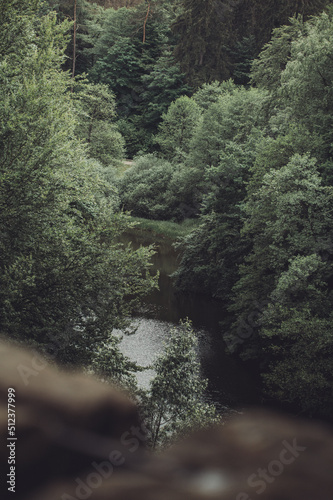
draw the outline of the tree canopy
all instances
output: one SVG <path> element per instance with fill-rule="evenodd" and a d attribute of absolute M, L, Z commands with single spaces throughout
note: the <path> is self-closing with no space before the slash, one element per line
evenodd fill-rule
<path fill-rule="evenodd" d="M 70 90 L 72 83 L 68 75 L 61 70 L 69 23 L 58 24 L 53 14 L 39 15 L 38 2 L 8 0 L 2 7 L 0 38 L 1 52 L 0 142 L 1 146 L 0 182 L 1 281 L 0 304 L 1 332 L 10 338 L 29 342 L 50 353 L 55 352 L 56 359 L 62 363 L 75 364 L 90 363 L 101 340 L 106 341 L 114 327 L 123 325 L 135 299 L 149 290 L 155 281 L 148 275 L 150 249 L 142 249 L 136 252 L 117 243 L 117 236 L 128 224 L 128 220 L 115 209 L 116 200 L 111 196 L 105 197 L 105 182 L 98 174 L 99 163 L 88 156 L 89 146 L 80 141 L 75 134 L 77 123 L 77 115 Z"/>

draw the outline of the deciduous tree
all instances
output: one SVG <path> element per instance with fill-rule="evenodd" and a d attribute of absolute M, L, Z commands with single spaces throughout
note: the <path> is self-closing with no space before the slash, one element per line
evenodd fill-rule
<path fill-rule="evenodd" d="M 68 23 L 58 25 L 54 15 L 40 16 L 37 2 L 9 0 L 1 5 L 0 42 L 2 49 L 0 64 L 0 146 L 1 150 L 0 171 L 0 260 L 1 276 L 0 299 L 0 327 L 3 334 L 12 339 L 29 343 L 50 354 L 58 361 L 65 364 L 89 364 L 96 354 L 101 343 L 107 341 L 114 327 L 123 325 L 134 301 L 149 290 L 154 280 L 150 277 L 148 257 L 151 251 L 144 249 L 134 252 L 129 248 L 123 248 L 116 240 L 117 236 L 127 225 L 126 218 L 115 212 L 112 199 L 103 197 L 105 182 L 98 176 L 95 162 L 87 157 L 85 146 L 75 137 L 76 115 L 72 99 L 70 77 L 59 69 L 63 60 Z"/>
<path fill-rule="evenodd" d="M 202 377 L 197 353 L 198 345 L 196 336 L 189 322 L 185 321 L 170 331 L 170 338 L 166 346 L 164 353 L 160 355 L 154 364 L 156 374 L 151 382 L 149 394 L 143 401 L 143 412 L 147 427 L 150 433 L 150 447 L 164 446 L 177 437 L 195 429 L 219 422 L 213 405 L 206 403 L 204 399 L 204 393 L 207 383 Z"/>

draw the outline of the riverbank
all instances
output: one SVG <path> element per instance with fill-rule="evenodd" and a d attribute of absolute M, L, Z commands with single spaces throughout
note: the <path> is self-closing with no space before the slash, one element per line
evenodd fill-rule
<path fill-rule="evenodd" d="M 167 240 L 174 241 L 179 238 L 185 236 L 191 232 L 199 223 L 198 219 L 187 219 L 180 223 L 169 221 L 157 220 L 153 220 L 136 217 L 131 218 L 136 224 L 136 231 L 138 235 L 141 232 L 146 234 L 149 233 L 154 234 L 156 241 Z"/>

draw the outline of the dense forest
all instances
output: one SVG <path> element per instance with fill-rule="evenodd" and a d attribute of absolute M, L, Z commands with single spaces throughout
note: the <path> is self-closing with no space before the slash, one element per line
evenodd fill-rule
<path fill-rule="evenodd" d="M 157 277 L 150 272 L 153 247 L 134 249 L 119 242 L 119 236 L 134 224 L 132 216 L 157 221 L 193 221 L 192 229 L 175 243 L 182 256 L 173 280 L 181 295 L 193 291 L 220 299 L 225 318 L 220 327 L 228 353 L 256 364 L 262 378 L 264 395 L 306 415 L 333 419 L 333 150 L 333 7 L 325 0 L 282 1 L 200 0 L 102 1 L 95 3 L 84 0 L 3 0 L 0 6 L 0 235 L 0 325 L 3 336 L 32 346 L 62 366 L 83 366 L 136 391 L 151 432 L 151 446 L 167 441 L 172 433 L 217 418 L 214 408 L 201 400 L 205 384 L 199 377 L 200 368 L 192 355 L 197 343 L 189 322 L 182 323 L 171 335 L 170 345 L 156 363 L 156 376 L 148 394 L 136 388 L 135 372 L 140 369 L 120 352 L 118 339 L 111 331 L 129 327 L 131 312 L 157 284 Z M 125 169 L 124 158 L 133 160 L 133 165 Z"/>

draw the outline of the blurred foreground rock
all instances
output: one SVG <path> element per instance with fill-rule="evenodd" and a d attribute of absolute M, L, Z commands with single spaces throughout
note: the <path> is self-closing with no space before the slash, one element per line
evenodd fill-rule
<path fill-rule="evenodd" d="M 262 411 L 252 411 L 231 419 L 222 427 L 198 433 L 164 453 L 153 455 L 144 450 L 147 429 L 140 423 L 136 407 L 127 397 L 118 391 L 87 376 L 60 373 L 45 364 L 31 352 L 18 350 L 6 344 L 0 344 L 0 419 L 1 431 L 0 462 L 4 464 L 1 481 L 2 485 L 9 468 L 8 462 L 7 399 L 8 387 L 15 388 L 16 404 L 16 461 L 15 466 L 16 494 L 9 492 L 6 485 L 2 497 L 30 500 L 70 500 L 77 499 L 108 500 L 163 500 L 194 499 L 249 500 L 259 498 L 263 500 L 333 500 L 333 435 L 331 429 L 325 426 Z"/>

